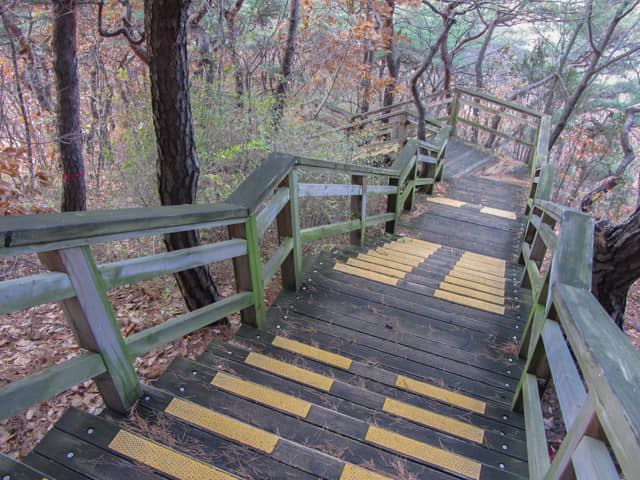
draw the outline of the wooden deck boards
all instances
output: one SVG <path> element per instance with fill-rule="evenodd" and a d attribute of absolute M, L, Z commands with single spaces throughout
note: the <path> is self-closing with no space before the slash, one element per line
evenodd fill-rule
<path fill-rule="evenodd" d="M 201 478 L 369 480 L 394 479 L 520 479 L 528 476 L 523 416 L 510 411 L 510 403 L 523 367 L 515 352 L 523 324 L 520 312 L 520 293 L 515 286 L 519 273 L 515 244 L 522 230 L 523 187 L 470 175 L 489 162 L 485 154 L 454 141 L 450 145 L 445 169 L 446 191 L 435 202 L 418 195 L 422 213 L 407 216 L 400 226 L 402 236 L 373 241 L 361 248 L 340 248 L 306 261 L 304 284 L 298 293 L 283 291 L 268 311 L 267 326 L 261 331 L 242 326 L 230 342 L 213 341 L 197 362 L 177 358 L 152 387 L 147 387 L 133 417 L 125 418 L 106 411 L 99 419 L 72 408 L 24 462 L 50 478 Z M 43 478 L 26 466 L 17 478 Z"/>

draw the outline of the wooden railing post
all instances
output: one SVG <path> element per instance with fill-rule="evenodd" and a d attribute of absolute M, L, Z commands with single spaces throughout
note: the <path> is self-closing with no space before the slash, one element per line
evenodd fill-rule
<path fill-rule="evenodd" d="M 398 200 L 400 193 L 400 189 L 399 185 L 398 178 L 391 177 L 389 180 L 389 185 L 396 187 L 396 193 L 389 194 L 387 198 L 387 213 L 394 213 L 394 219 L 390 220 L 385 223 L 385 232 L 391 234 L 395 234 L 396 230 L 397 218 L 397 206 Z"/>
<path fill-rule="evenodd" d="M 357 185 L 361 187 L 361 191 L 360 195 L 351 195 L 351 215 L 353 219 L 359 219 L 361 224 L 360 229 L 352 231 L 350 236 L 351 244 L 361 246 L 364 244 L 365 237 L 366 223 L 367 193 L 367 177 L 363 175 L 352 175 L 352 184 Z"/>
<path fill-rule="evenodd" d="M 458 89 L 454 89 L 454 94 L 453 101 L 451 107 L 451 112 L 449 118 L 449 123 L 451 126 L 451 130 L 450 135 L 453 136 L 456 134 L 456 128 L 457 118 L 459 110 L 460 96 L 460 92 Z"/>
<path fill-rule="evenodd" d="M 287 237 L 293 238 L 293 246 L 292 251 L 286 257 L 281 266 L 282 284 L 284 288 L 293 291 L 297 291 L 300 286 L 301 282 L 302 255 L 301 251 L 300 230 L 298 202 L 298 189 L 297 172 L 294 168 L 287 177 L 281 182 L 280 187 L 289 187 L 289 200 L 277 216 L 277 222 L 278 234 L 280 242 Z"/>
<path fill-rule="evenodd" d="M 241 323 L 259 328 L 263 328 L 265 319 L 266 311 L 264 300 L 264 286 L 262 278 L 262 266 L 259 247 L 259 240 L 257 232 L 256 219 L 253 214 L 243 223 L 231 225 L 228 228 L 230 238 L 242 238 L 247 240 L 247 254 L 233 259 L 236 286 L 238 293 L 245 291 L 252 291 L 254 299 L 253 305 L 241 311 Z"/>
<path fill-rule="evenodd" d="M 99 271 L 89 248 L 85 246 L 63 249 L 39 254 L 42 263 L 50 270 L 64 272 L 68 275 L 75 293 L 75 297 L 59 302 L 81 348 L 100 354 L 108 372 L 94 378 L 106 405 L 117 412 L 126 413 L 134 404 L 142 392 L 129 352 L 120 331 L 113 308 L 107 296 L 107 287 L 104 279 Z"/>

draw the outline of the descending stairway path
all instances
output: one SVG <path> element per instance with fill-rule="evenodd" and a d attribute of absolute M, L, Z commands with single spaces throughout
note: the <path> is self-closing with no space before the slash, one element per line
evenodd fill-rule
<path fill-rule="evenodd" d="M 415 479 L 526 479 L 528 471 L 523 417 L 509 408 L 523 366 L 516 356 L 517 343 L 523 324 L 519 311 L 522 300 L 514 286 L 517 270 L 514 244 L 521 231 L 522 188 L 509 184 L 470 177 L 454 179 L 454 167 L 448 173 L 451 183 L 447 195 L 418 198 L 423 213 L 410 216 L 400 227 L 401 235 L 371 242 L 363 247 L 338 248 L 306 260 L 304 283 L 299 293 L 283 291 L 269 310 L 266 329 L 259 331 L 243 325 L 230 341 L 214 340 L 197 362 L 177 358 L 153 386 L 148 386 L 133 414 L 126 418 L 107 412 L 96 418 L 76 409 L 69 410 L 26 460 L 18 478 L 111 479 L 115 478 L 244 479 L 410 480 Z M 456 169 L 470 168 L 462 160 L 452 163 Z M 464 192 L 457 190 L 465 182 L 469 188 Z"/>

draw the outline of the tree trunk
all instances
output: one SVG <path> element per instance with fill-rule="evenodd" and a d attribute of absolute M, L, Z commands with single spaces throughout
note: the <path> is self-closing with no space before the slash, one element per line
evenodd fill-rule
<path fill-rule="evenodd" d="M 640 205 L 622 224 L 612 225 L 605 221 L 597 222 L 595 232 L 594 259 L 592 278 L 592 289 L 593 293 L 605 309 L 612 317 L 619 327 L 623 328 L 628 289 L 640 276 Z"/>
<path fill-rule="evenodd" d="M 147 35 L 152 104 L 158 155 L 159 194 L 162 205 L 191 204 L 195 202 L 199 168 L 196 154 L 190 105 L 186 35 L 187 11 L 191 0 L 145 0 L 145 28 Z M 175 274 L 179 286 L 188 308 L 192 311 L 220 299 L 213 278 L 206 266 Z M 169 251 L 198 246 L 199 239 L 196 231 L 169 234 L 164 237 L 166 246 Z"/>
<path fill-rule="evenodd" d="M 76 32 L 77 28 L 77 0 L 53 0 L 53 21 L 52 46 L 54 53 L 54 68 L 57 97 L 57 125 L 61 167 L 63 174 L 63 193 L 61 205 L 61 211 L 86 210 L 86 189 L 84 165 L 82 146 L 82 133 L 80 127 L 80 107 L 77 62 Z"/>
<path fill-rule="evenodd" d="M 290 79 L 295 51 L 296 36 L 299 20 L 299 0 L 290 0 L 290 7 L 286 40 L 285 47 L 281 63 L 280 76 L 276 90 L 276 99 L 274 109 L 275 125 L 279 125 L 283 114 L 286 97 L 288 83 Z"/>
<path fill-rule="evenodd" d="M 443 24 L 443 28 L 439 36 L 429 49 L 426 56 L 421 64 L 411 77 L 410 84 L 413 98 L 418 114 L 418 120 L 417 135 L 419 140 L 425 140 L 426 134 L 425 123 L 426 109 L 420 97 L 420 94 L 418 90 L 418 81 L 427 68 L 431 64 L 436 53 L 441 43 L 446 38 L 451 27 L 455 22 L 452 16 L 447 16 L 447 17 Z"/>
<path fill-rule="evenodd" d="M 399 73 L 399 66 L 400 60 L 394 36 L 394 26 L 393 17 L 395 10 L 395 0 L 386 0 L 388 10 L 383 22 L 383 35 L 387 43 L 387 49 L 385 58 L 388 71 L 391 82 L 385 85 L 383 101 L 383 106 L 389 106 L 393 104 L 394 98 L 394 91 L 396 87 L 397 80 Z"/>

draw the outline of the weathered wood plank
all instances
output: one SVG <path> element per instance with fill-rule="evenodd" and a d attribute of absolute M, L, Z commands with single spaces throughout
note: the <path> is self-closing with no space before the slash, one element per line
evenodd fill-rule
<path fill-rule="evenodd" d="M 297 291 L 301 283 L 302 255 L 301 248 L 299 210 L 298 206 L 299 188 L 297 178 L 297 172 L 294 168 L 280 185 L 289 191 L 289 201 L 282 209 L 277 217 L 277 222 L 278 238 L 281 243 L 287 239 L 291 239 L 291 251 L 283 260 L 281 267 L 281 275 L 283 288 L 293 291 Z"/>
<path fill-rule="evenodd" d="M 493 134 L 516 142 L 530 147 L 534 147 L 533 143 L 514 136 L 498 130 L 492 128 L 471 120 L 469 120 L 463 117 L 457 117 L 457 120 L 464 123 L 474 127 L 482 130 L 487 131 Z"/>
<path fill-rule="evenodd" d="M 360 229 L 361 225 L 361 221 L 358 219 L 355 220 L 340 222 L 300 230 L 302 243 L 330 237 L 345 233 L 348 233 L 354 230 Z"/>
<path fill-rule="evenodd" d="M 262 281 L 264 285 L 270 280 L 291 252 L 293 248 L 293 240 L 290 236 L 286 238 L 282 239 L 282 243 L 276 251 L 262 268 Z"/>
<path fill-rule="evenodd" d="M 299 184 L 299 192 L 300 197 L 317 197 L 340 196 L 362 195 L 362 191 L 361 186 L 357 185 L 341 184 Z"/>
<path fill-rule="evenodd" d="M 576 476 L 578 480 L 588 480 L 592 479 L 605 480 L 619 480 L 620 476 L 617 471 L 606 444 L 600 440 L 588 436 L 583 437 L 572 458 L 574 470 Z"/>
<path fill-rule="evenodd" d="M 107 369 L 99 353 L 86 352 L 54 366 L 45 369 L 32 375 L 22 378 L 0 387 L 0 421 L 56 395 L 85 381 L 105 373 Z"/>
<path fill-rule="evenodd" d="M 383 213 L 385 214 L 381 214 L 372 216 L 368 216 L 366 219 L 366 226 L 370 226 L 375 225 L 381 223 L 387 222 L 394 219 L 396 214 L 392 213 Z"/>
<path fill-rule="evenodd" d="M 469 96 L 486 100 L 501 106 L 505 106 L 512 109 L 522 113 L 525 113 L 534 117 L 539 118 L 543 115 L 539 112 L 522 106 L 481 92 L 466 88 L 462 87 L 456 87 L 456 91 Z"/>
<path fill-rule="evenodd" d="M 570 350 L 565 342 L 563 333 L 558 323 L 548 319 L 545 323 L 542 334 L 546 354 L 565 425 L 567 429 L 571 428 L 587 396 L 578 371 L 573 360 Z"/>
<path fill-rule="evenodd" d="M 353 174 L 368 174 L 389 177 L 397 176 L 398 172 L 395 168 L 379 168 L 360 165 L 356 165 L 348 163 L 336 162 L 321 159 L 303 158 L 298 158 L 296 165 L 309 168 L 316 168 Z"/>
<path fill-rule="evenodd" d="M 594 221 L 592 216 L 575 211 L 565 210 L 562 216 L 558 244 L 551 267 L 551 284 L 558 282 L 590 290 L 592 274 L 594 233 Z"/>
<path fill-rule="evenodd" d="M 359 187 L 360 193 L 351 196 L 350 202 L 351 204 L 351 217 L 360 220 L 360 231 L 355 230 L 351 232 L 351 244 L 360 246 L 364 244 L 366 225 L 367 199 L 367 177 L 360 175 L 353 175 L 352 180 L 353 186 Z"/>
<path fill-rule="evenodd" d="M 525 379 L 522 388 L 525 421 L 527 442 L 529 473 L 530 480 L 542 480 L 550 465 L 547 443 L 540 399 L 536 377 L 531 374 L 525 373 Z"/>
<path fill-rule="evenodd" d="M 150 279 L 159 276 L 171 274 L 179 271 L 228 259 L 246 254 L 246 241 L 235 239 L 176 251 L 121 261 L 103 265 L 98 267 L 109 289 L 128 284 Z M 70 298 L 74 295 L 70 280 L 65 273 L 50 273 L 10 280 L 0 283 L 0 314 L 11 312 L 39 305 L 58 301 Z"/>
<path fill-rule="evenodd" d="M 262 280 L 262 269 L 258 238 L 255 217 L 249 217 L 244 224 L 233 225 L 229 227 L 229 235 L 231 239 L 238 238 L 245 239 L 247 246 L 247 255 L 236 257 L 233 260 L 236 287 L 237 293 L 251 291 L 254 298 L 254 305 L 241 311 L 242 322 L 254 326 L 261 327 L 265 317 L 264 290 L 264 286 Z"/>
<path fill-rule="evenodd" d="M 495 108 L 490 107 L 481 103 L 473 103 L 472 105 L 473 107 L 499 116 L 505 118 L 519 122 L 535 129 L 538 129 L 539 125 L 538 121 L 531 120 L 527 118 L 520 117 L 511 113 L 508 113 Z"/>
<path fill-rule="evenodd" d="M 63 213 L 0 217 L 0 256 L 7 256 L 73 247 L 123 239 L 227 225 L 244 221 L 247 213 L 247 209 L 225 203 L 217 203 L 209 205 L 188 205 L 112 210 L 100 210 L 85 212 L 67 212 Z"/>
<path fill-rule="evenodd" d="M 253 293 L 248 291 L 239 293 L 202 308 L 172 319 L 126 338 L 126 342 L 132 357 L 140 356 L 156 348 L 208 325 L 222 319 L 231 314 L 245 309 L 253 305 Z"/>
<path fill-rule="evenodd" d="M 40 254 L 43 261 L 51 270 L 65 271 L 69 277 L 76 297 L 60 302 L 63 310 L 73 329 L 80 346 L 92 352 L 100 353 L 108 372 L 94 379 L 107 406 L 119 412 L 126 412 L 134 404 L 141 392 L 141 388 L 134 368 L 129 359 L 130 355 L 123 339 L 112 307 L 106 293 L 107 289 L 106 284 L 97 267 L 88 247 L 79 247 Z"/>
<path fill-rule="evenodd" d="M 289 201 L 289 188 L 279 188 L 274 196 L 260 212 L 256 216 L 256 222 L 258 235 L 260 238 L 272 223 L 280 212 Z"/>
<path fill-rule="evenodd" d="M 397 189 L 396 187 L 387 185 L 368 185 L 367 189 L 367 193 L 370 194 L 391 194 L 396 193 Z"/>
<path fill-rule="evenodd" d="M 640 354 L 617 327 L 601 306 L 589 291 L 556 282 L 552 290 L 554 306 L 560 318 L 563 328 L 582 373 L 589 392 L 594 398 L 598 417 L 618 461 L 627 478 L 636 478 L 640 468 L 640 395 Z"/>
<path fill-rule="evenodd" d="M 247 209 L 249 215 L 253 215 L 267 197 L 288 174 L 295 164 L 298 158 L 292 155 L 281 153 L 271 153 L 262 163 L 258 168 L 254 170 L 236 190 L 228 197 L 226 201 L 232 204 L 241 206 Z"/>
<path fill-rule="evenodd" d="M 572 427 L 567 433 L 555 456 L 553 461 L 545 477 L 545 480 L 559 480 L 566 478 L 566 474 L 572 460 L 572 456 L 584 436 L 589 433 L 596 418 L 596 413 L 591 395 L 586 399 L 579 412 Z"/>

